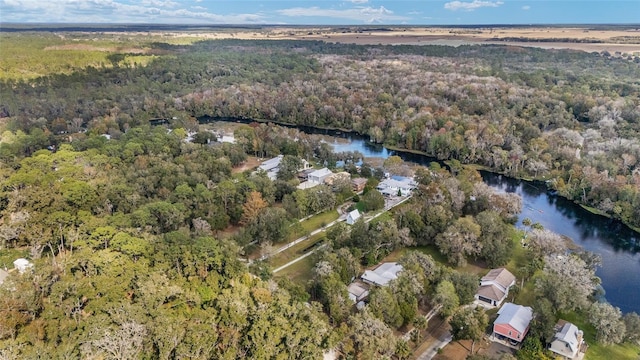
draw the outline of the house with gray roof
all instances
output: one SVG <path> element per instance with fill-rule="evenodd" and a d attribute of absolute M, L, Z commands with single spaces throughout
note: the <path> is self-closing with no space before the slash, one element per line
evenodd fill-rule
<path fill-rule="evenodd" d="M 373 285 L 382 286 L 387 286 L 389 282 L 397 278 L 399 273 L 403 270 L 403 266 L 395 262 L 388 262 L 382 264 L 373 270 L 366 270 L 360 278 L 365 282 Z"/>
<path fill-rule="evenodd" d="M 369 289 L 367 285 L 359 281 L 351 282 L 347 288 L 349 298 L 355 303 L 362 301 L 369 295 Z"/>
<path fill-rule="evenodd" d="M 266 172 L 269 179 L 273 181 L 277 178 L 277 175 L 279 170 L 279 166 L 283 158 L 283 155 L 278 155 L 278 156 L 270 159 L 263 162 L 259 165 L 258 169 Z"/>
<path fill-rule="evenodd" d="M 572 323 L 560 320 L 555 328 L 556 332 L 552 340 L 549 345 L 549 350 L 563 358 L 573 360 L 579 358 L 584 347 L 583 332 L 580 330 Z"/>

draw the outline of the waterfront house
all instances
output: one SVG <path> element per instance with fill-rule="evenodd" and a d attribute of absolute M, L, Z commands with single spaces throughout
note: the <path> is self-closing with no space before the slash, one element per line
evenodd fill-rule
<path fill-rule="evenodd" d="M 505 303 L 498 312 L 498 318 L 494 321 L 493 328 L 493 335 L 499 338 L 502 337 L 509 339 L 512 344 L 517 344 L 521 343 L 528 332 L 530 327 L 530 323 L 533 318 L 533 311 L 531 307 L 527 307 L 511 303 Z"/>
<path fill-rule="evenodd" d="M 573 360 L 579 358 L 584 348 L 583 332 L 577 328 L 574 324 L 563 320 L 559 320 L 555 327 L 556 332 L 549 345 L 549 350 L 560 356 L 561 358 Z"/>
<path fill-rule="evenodd" d="M 514 275 L 504 268 L 491 269 L 488 274 L 481 278 L 480 285 L 475 296 L 476 299 L 489 304 L 492 306 L 500 306 L 507 296 L 510 288 L 515 284 L 516 279 Z"/>

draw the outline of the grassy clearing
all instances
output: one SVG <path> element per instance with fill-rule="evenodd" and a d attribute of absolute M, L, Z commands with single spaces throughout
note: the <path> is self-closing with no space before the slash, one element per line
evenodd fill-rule
<path fill-rule="evenodd" d="M 295 240 L 310 233 L 315 230 L 320 228 L 329 223 L 339 218 L 339 213 L 335 210 L 331 210 L 316 215 L 304 221 L 299 223 L 292 226 L 292 230 L 288 238 L 287 243 Z"/>
<path fill-rule="evenodd" d="M 315 254 L 299 261 L 284 269 L 280 271 L 273 276 L 278 277 L 285 277 L 295 283 L 302 285 L 306 284 L 310 280 L 312 279 L 313 273 L 313 269 L 316 263 Z"/>
<path fill-rule="evenodd" d="M 416 250 L 428 255 L 429 255 L 437 262 L 444 265 L 448 265 L 448 263 L 446 258 L 447 257 L 442 254 L 439 251 L 435 245 L 429 245 L 425 246 L 421 246 L 412 248 L 414 250 Z"/>
<path fill-rule="evenodd" d="M 325 238 L 325 233 L 319 233 L 306 240 L 276 255 L 269 259 L 270 264 L 272 268 L 276 268 L 281 266 L 289 262 L 302 255 L 304 250 L 317 243 Z"/>
<path fill-rule="evenodd" d="M 389 211 L 385 211 L 380 215 L 378 216 L 374 219 L 370 221 L 370 225 L 375 225 L 380 222 L 384 221 L 388 221 L 393 219 L 392 215 Z M 377 214 L 372 214 L 375 215 Z"/>
<path fill-rule="evenodd" d="M 628 343 L 617 345 L 605 346 L 597 343 L 595 339 L 596 331 L 594 327 L 586 321 L 587 315 L 586 313 L 571 312 L 558 314 L 559 318 L 566 320 L 576 325 L 581 330 L 584 332 L 584 338 L 589 347 L 585 355 L 585 360 L 603 360 L 618 359 L 622 360 L 629 359 L 638 359 L 640 354 L 640 347 Z"/>
<path fill-rule="evenodd" d="M 0 251 L 0 269 L 11 269 L 14 267 L 13 263 L 16 259 L 20 258 L 24 258 L 28 257 L 28 250 L 10 249 L 4 249 Z"/>
<path fill-rule="evenodd" d="M 335 210 L 331 210 L 326 212 L 315 215 L 309 219 L 301 223 L 301 224 L 305 230 L 310 232 L 319 228 L 329 223 L 338 219 L 340 214 Z"/>
<path fill-rule="evenodd" d="M 525 248 L 521 244 L 521 240 L 523 236 L 523 232 L 519 230 L 514 227 L 509 235 L 513 243 L 513 250 L 510 261 L 504 266 L 515 275 L 516 275 L 518 269 L 527 264 L 529 259 Z"/>

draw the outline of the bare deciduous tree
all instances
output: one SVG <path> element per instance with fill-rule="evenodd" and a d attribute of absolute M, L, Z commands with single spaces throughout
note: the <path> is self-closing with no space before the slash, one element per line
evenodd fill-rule
<path fill-rule="evenodd" d="M 142 347 L 147 331 L 145 326 L 134 322 L 125 322 L 119 328 L 114 331 L 110 330 L 106 330 L 101 338 L 93 341 L 92 345 L 104 353 L 107 359 L 124 360 L 135 359 L 142 350 Z"/>
<path fill-rule="evenodd" d="M 596 337 L 597 341 L 605 345 L 621 343 L 624 339 L 625 333 L 626 331 L 625 324 L 621 318 L 621 313 L 620 309 L 607 303 L 593 303 L 589 310 L 589 320 L 596 329 Z"/>

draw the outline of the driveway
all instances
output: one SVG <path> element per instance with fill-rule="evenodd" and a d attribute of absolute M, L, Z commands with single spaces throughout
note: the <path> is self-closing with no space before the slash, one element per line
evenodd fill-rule
<path fill-rule="evenodd" d="M 515 355 L 516 350 L 512 348 L 497 342 L 491 342 L 490 346 L 481 353 L 491 359 L 496 359 L 500 358 L 504 354 L 510 354 Z"/>

